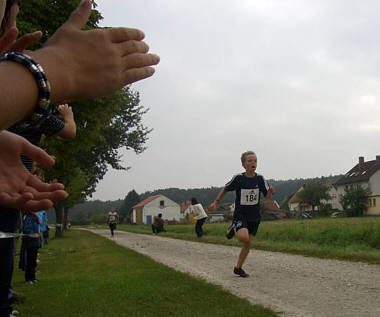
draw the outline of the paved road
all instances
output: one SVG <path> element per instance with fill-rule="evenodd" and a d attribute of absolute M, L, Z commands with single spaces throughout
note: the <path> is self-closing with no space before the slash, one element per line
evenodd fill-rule
<path fill-rule="evenodd" d="M 272 309 L 277 312 L 281 312 L 279 316 L 304 317 L 319 317 L 323 316 L 340 317 L 380 317 L 380 265 L 374 265 L 334 260 L 329 260 L 272 252 L 252 250 L 248 257 L 244 269 L 252 275 L 246 279 L 235 276 L 232 271 L 240 249 L 235 247 L 186 241 L 150 235 L 146 235 L 117 231 L 114 241 L 120 245 L 146 255 L 153 259 L 177 270 L 201 277 L 212 283 L 220 285 L 235 295 L 246 298 L 254 304 L 261 304 Z M 93 232 L 110 239 L 109 230 L 92 230 Z"/>

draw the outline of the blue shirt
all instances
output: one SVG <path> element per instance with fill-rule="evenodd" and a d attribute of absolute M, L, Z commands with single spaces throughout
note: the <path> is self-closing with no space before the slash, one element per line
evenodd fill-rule
<path fill-rule="evenodd" d="M 252 221 L 259 222 L 261 218 L 260 211 L 260 193 L 266 196 L 268 192 L 269 186 L 263 176 L 257 174 L 253 177 L 249 177 L 245 176 L 245 172 L 240 174 L 236 175 L 226 184 L 224 189 L 227 191 L 235 191 L 236 194 L 235 203 L 234 219 L 245 221 Z"/>

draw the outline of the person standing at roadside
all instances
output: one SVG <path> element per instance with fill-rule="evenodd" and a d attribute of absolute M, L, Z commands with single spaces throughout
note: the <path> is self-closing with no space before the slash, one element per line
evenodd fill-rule
<path fill-rule="evenodd" d="M 195 231 L 197 235 L 198 238 L 201 238 L 203 235 L 203 231 L 202 227 L 208 217 L 203 207 L 194 196 L 193 198 L 192 196 L 191 201 L 192 207 L 192 211 L 195 216 L 194 219 L 196 220 Z"/>

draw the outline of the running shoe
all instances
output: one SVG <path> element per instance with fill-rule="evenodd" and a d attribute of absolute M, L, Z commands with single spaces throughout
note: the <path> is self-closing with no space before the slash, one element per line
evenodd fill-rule
<path fill-rule="evenodd" d="M 248 274 L 241 268 L 234 267 L 234 274 L 241 276 L 239 277 L 244 277 L 244 278 L 249 276 L 249 274 Z"/>

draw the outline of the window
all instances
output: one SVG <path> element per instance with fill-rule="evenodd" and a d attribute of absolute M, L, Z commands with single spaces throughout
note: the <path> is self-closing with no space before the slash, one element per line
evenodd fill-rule
<path fill-rule="evenodd" d="M 164 208 L 165 207 L 164 202 L 164 200 L 160 200 L 160 208 Z"/>
<path fill-rule="evenodd" d="M 368 203 L 369 207 L 372 207 L 372 200 L 370 199 L 369 198 Z"/>
<path fill-rule="evenodd" d="M 376 198 L 374 198 L 373 201 L 373 207 L 376 207 Z"/>

